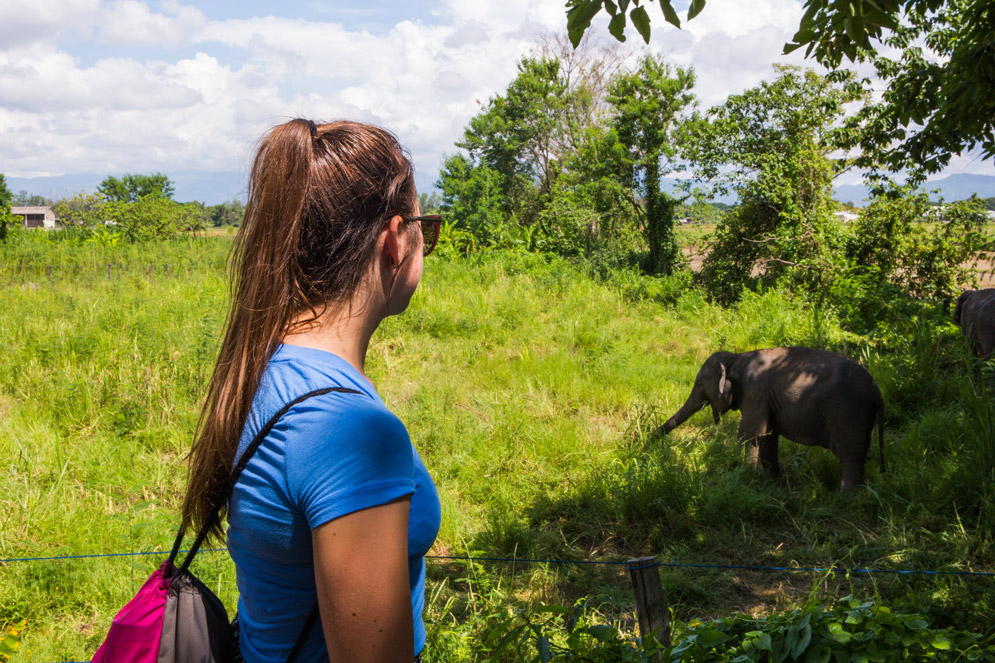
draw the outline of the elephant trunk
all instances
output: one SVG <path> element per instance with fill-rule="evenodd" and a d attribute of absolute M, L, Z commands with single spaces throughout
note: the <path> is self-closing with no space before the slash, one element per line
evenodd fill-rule
<path fill-rule="evenodd" d="M 705 402 L 701 395 L 693 390 L 690 396 L 678 411 L 671 418 L 666 421 L 662 427 L 664 434 L 668 433 L 686 421 L 692 415 L 704 407 Z"/>

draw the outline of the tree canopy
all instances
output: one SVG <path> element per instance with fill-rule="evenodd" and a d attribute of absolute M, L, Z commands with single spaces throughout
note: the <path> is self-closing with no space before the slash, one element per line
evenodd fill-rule
<path fill-rule="evenodd" d="M 573 49 L 564 42 L 528 56 L 519 61 L 518 74 L 503 94 L 493 97 L 469 123 L 457 147 L 464 150 L 447 158 L 440 174 L 441 208 L 479 245 L 525 242 L 569 255 L 612 252 L 631 253 L 644 240 L 648 251 L 643 266 L 649 272 L 670 273 L 681 258 L 673 234 L 673 211 L 677 202 L 661 189 L 661 177 L 675 169 L 677 130 L 694 104 L 694 73 L 648 55 L 631 67 L 624 67 L 616 49 Z"/>
<path fill-rule="evenodd" d="M 980 147 L 986 159 L 995 157 L 995 4 L 988 0 L 804 0 L 805 11 L 793 40 L 785 45 L 785 54 L 804 46 L 807 56 L 834 71 L 849 63 L 870 62 L 887 87 L 879 101 L 867 104 L 854 121 L 852 143 L 865 151 L 858 165 L 891 170 L 910 170 L 914 179 L 921 180 L 945 167 L 953 154 Z M 623 42 L 628 20 L 648 44 L 651 16 L 645 9 L 657 1 L 664 19 L 678 28 L 682 24 L 670 0 L 568 0 L 567 23 L 571 41 L 577 45 L 594 18 L 603 10 L 610 16 L 609 33 Z M 705 0 L 691 0 L 687 19 L 692 19 L 704 9 Z M 891 49 L 900 54 L 896 58 L 883 54 Z"/>
<path fill-rule="evenodd" d="M 106 200 L 113 202 L 137 202 L 140 198 L 148 196 L 155 197 L 171 198 L 174 192 L 173 182 L 165 175 L 159 172 L 151 174 L 126 174 L 120 178 L 110 176 L 104 179 L 98 186 L 98 192 L 103 195 Z"/>
<path fill-rule="evenodd" d="M 15 218 L 11 212 L 11 202 L 12 196 L 6 184 L 4 174 L 0 173 L 0 242 L 5 242 L 7 237 L 9 226 L 13 223 Z"/>

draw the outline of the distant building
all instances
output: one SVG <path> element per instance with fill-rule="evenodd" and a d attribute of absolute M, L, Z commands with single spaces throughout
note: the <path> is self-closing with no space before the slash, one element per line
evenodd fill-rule
<path fill-rule="evenodd" d="M 838 219 L 844 223 L 852 222 L 858 219 L 859 215 L 855 213 L 847 211 L 838 211 L 833 213 Z"/>
<path fill-rule="evenodd" d="M 35 228 L 54 229 L 56 226 L 56 217 L 51 207 L 42 206 L 36 207 L 11 207 L 12 214 L 22 217 L 23 223 L 26 228 Z"/>

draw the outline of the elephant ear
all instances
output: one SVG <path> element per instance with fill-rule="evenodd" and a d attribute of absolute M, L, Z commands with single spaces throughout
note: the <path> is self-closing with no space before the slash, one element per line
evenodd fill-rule
<path fill-rule="evenodd" d="M 720 377 L 719 381 L 718 390 L 720 395 L 725 395 L 726 391 L 730 388 L 730 384 L 728 378 L 727 380 L 726 368 L 724 364 L 720 364 Z"/>

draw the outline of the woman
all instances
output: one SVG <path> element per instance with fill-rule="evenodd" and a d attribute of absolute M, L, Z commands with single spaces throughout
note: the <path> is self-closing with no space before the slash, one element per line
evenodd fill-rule
<path fill-rule="evenodd" d="M 273 129 L 260 144 L 252 169 L 245 218 L 237 236 L 232 261 L 233 296 L 224 336 L 191 455 L 188 491 L 183 507 L 184 524 L 200 526 L 212 512 L 211 498 L 260 428 L 287 403 L 311 391 L 329 387 L 346 388 L 303 400 L 281 417 L 245 467 L 228 504 L 228 546 L 237 570 L 239 643 L 244 661 L 286 661 L 299 636 L 302 643 L 294 661 L 412 662 L 424 646 L 424 557 L 439 530 L 440 512 L 437 491 L 399 419 L 388 410 L 363 372 L 370 336 L 385 317 L 404 312 L 418 284 L 425 255 L 433 248 L 439 225 L 419 216 L 411 163 L 394 136 L 381 128 L 349 122 L 319 124 L 297 118 Z M 317 603 L 321 627 L 308 621 Z M 426 222 L 432 237 L 422 236 Z"/>

